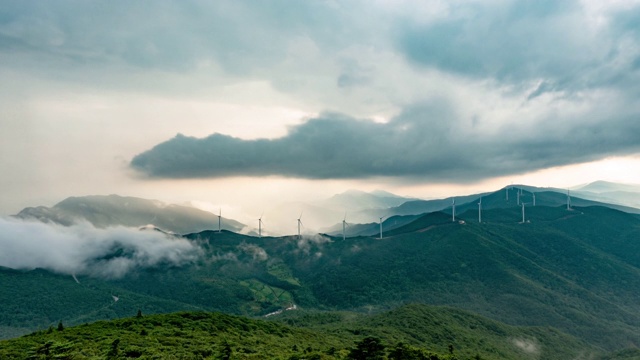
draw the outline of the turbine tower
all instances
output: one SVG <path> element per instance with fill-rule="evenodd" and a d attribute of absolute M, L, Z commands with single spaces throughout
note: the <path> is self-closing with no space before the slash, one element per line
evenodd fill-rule
<path fill-rule="evenodd" d="M 218 222 L 218 231 L 220 234 L 221 230 L 221 208 L 219 209 Z"/>
<path fill-rule="evenodd" d="M 346 240 L 346 228 L 347 224 L 346 219 L 347 214 L 345 211 L 345 215 L 342 223 L 343 227 L 343 241 Z"/>
<path fill-rule="evenodd" d="M 379 220 L 380 233 L 380 237 L 378 238 L 382 239 L 383 231 L 382 224 L 382 220 L 387 216 L 382 216 L 384 217 L 380 217 Z"/>
<path fill-rule="evenodd" d="M 482 197 L 480 197 L 480 199 L 478 203 L 478 215 L 479 223 L 481 223 L 481 218 L 482 202 Z"/>
<path fill-rule="evenodd" d="M 567 210 L 571 210 L 571 204 L 570 191 L 571 190 L 567 189 Z"/>
<path fill-rule="evenodd" d="M 298 234 L 298 238 L 301 239 L 301 231 L 302 221 L 301 223 L 302 211 L 301 213 L 298 219 L 297 218 Z"/>
<path fill-rule="evenodd" d="M 535 192 L 532 193 L 533 199 L 533 205 L 535 208 L 536 204 L 536 199 Z"/>
<path fill-rule="evenodd" d="M 520 205 L 520 192 L 518 189 L 517 194 L 517 205 Z"/>
<path fill-rule="evenodd" d="M 508 203 L 509 199 L 509 186 L 507 186 L 505 190 L 506 190 L 506 200 Z"/>
<path fill-rule="evenodd" d="M 259 222 L 259 238 L 261 238 L 262 225 L 263 223 L 262 221 L 263 213 L 258 220 Z"/>
<path fill-rule="evenodd" d="M 455 198 L 453 198 L 452 201 L 452 222 L 455 222 Z"/>

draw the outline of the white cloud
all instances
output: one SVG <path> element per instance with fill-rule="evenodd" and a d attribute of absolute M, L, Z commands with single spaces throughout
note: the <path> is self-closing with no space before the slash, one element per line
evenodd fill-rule
<path fill-rule="evenodd" d="M 57 225 L 6 218 L 0 218 L 0 266 L 18 269 L 28 269 L 41 268 L 65 274 L 82 274 L 110 278 L 119 278 L 136 269 L 160 266 L 182 266 L 194 261 L 202 254 L 199 247 L 185 239 L 166 235 L 156 231 L 145 231 L 129 228 L 119 227 L 103 229 L 97 229 L 87 223 L 65 227 Z"/>

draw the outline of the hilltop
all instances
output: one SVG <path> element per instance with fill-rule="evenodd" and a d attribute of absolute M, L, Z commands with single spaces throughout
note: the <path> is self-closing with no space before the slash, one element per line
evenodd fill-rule
<path fill-rule="evenodd" d="M 115 195 L 92 195 L 94 196 L 70 197 L 58 203 L 51 208 L 43 206 L 25 208 L 15 216 L 24 219 L 35 219 L 45 222 L 50 222 L 68 226 L 81 221 L 86 221 L 99 228 L 104 228 L 112 226 L 120 226 L 137 227 L 153 225 L 163 230 L 181 234 L 197 232 L 209 229 L 218 224 L 218 216 L 211 213 L 191 207 L 165 203 L 153 200 Z M 224 229 L 238 232 L 246 226 L 234 220 L 222 217 L 220 225 Z"/>

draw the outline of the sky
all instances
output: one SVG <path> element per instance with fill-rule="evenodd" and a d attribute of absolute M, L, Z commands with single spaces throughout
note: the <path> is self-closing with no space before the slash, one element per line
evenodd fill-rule
<path fill-rule="evenodd" d="M 587 1 L 513 0 L 193 1 L 0 1 L 0 186 L 2 215 L 14 214 L 28 206 L 51 206 L 69 196 L 119 194 L 225 210 L 225 214 L 255 218 L 276 203 L 318 200 L 351 189 L 388 191 L 406 196 L 428 198 L 495 190 L 514 182 L 540 186 L 567 187 L 598 180 L 640 184 L 640 0 Z"/>

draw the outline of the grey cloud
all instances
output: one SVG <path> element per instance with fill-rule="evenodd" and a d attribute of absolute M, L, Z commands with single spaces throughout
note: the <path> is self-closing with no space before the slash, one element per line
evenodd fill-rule
<path fill-rule="evenodd" d="M 520 1 L 465 3 L 453 5 L 447 17 L 426 24 L 410 23 L 398 25 L 398 47 L 413 63 L 476 78 L 491 78 L 514 84 L 543 80 L 545 85 L 537 91 L 550 91 L 556 89 L 578 90 L 591 87 L 610 86 L 620 75 L 631 76 L 637 80 L 638 72 L 633 70 L 632 63 L 627 57 L 638 51 L 632 46 L 626 46 L 624 42 L 629 41 L 638 46 L 638 36 L 627 36 L 637 29 L 638 17 L 628 13 L 637 14 L 638 8 L 623 13 L 601 14 L 607 17 L 607 22 L 594 27 L 590 22 L 580 1 L 549 1 L 526 0 Z M 623 21 L 631 17 L 634 21 Z M 533 93 L 532 98 L 540 94 Z"/>
<path fill-rule="evenodd" d="M 314 247 L 321 248 L 325 244 L 333 241 L 328 237 L 317 234 L 313 235 L 304 235 L 296 241 L 297 243 L 297 252 L 302 251 L 306 255 L 310 254 Z M 317 257 L 321 257 L 323 252 L 317 251 L 313 254 Z"/>
<path fill-rule="evenodd" d="M 318 2 L 242 1 L 142 1 L 138 2 L 116 1 L 107 3 L 65 0 L 54 3 L 19 2 L 5 4 L 0 12 L 0 49 L 16 52 L 37 53 L 82 64 L 122 63 L 136 67 L 180 71 L 196 67 L 204 61 L 213 60 L 232 73 L 246 73 L 257 67 L 267 67 L 285 59 L 291 34 L 311 37 L 318 45 L 338 43 L 340 38 L 322 29 L 336 29 L 344 21 L 340 7 Z"/>
<path fill-rule="evenodd" d="M 217 134 L 201 139 L 179 135 L 133 158 L 130 165 L 147 176 L 161 178 L 192 178 L 275 175 L 316 179 L 339 178 L 362 178 L 382 176 L 428 180 L 463 182 L 594 160 L 617 154 L 630 154 L 640 149 L 640 124 L 636 121 L 638 109 L 633 108 L 611 112 L 608 108 L 576 114 L 549 113 L 542 118 L 530 119 L 525 118 L 485 132 L 471 128 L 466 124 L 481 124 L 483 120 L 476 117 L 467 120 L 455 111 L 449 103 L 441 102 L 411 107 L 387 123 L 379 123 L 332 114 L 327 114 L 291 128 L 285 137 L 271 140 L 245 140 Z"/>
<path fill-rule="evenodd" d="M 442 17 L 419 22 L 409 15 L 416 4 L 394 5 L 402 10 L 392 15 L 388 8 L 368 2 L 301 2 L 224 0 L 215 2 L 193 1 L 87 2 L 65 0 L 53 2 L 11 2 L 0 10 L 0 55 L 23 53 L 28 55 L 12 61 L 45 63 L 49 69 L 61 59 L 90 69 L 94 65 L 111 74 L 115 70 L 104 65 L 125 65 L 140 69 L 159 69 L 165 71 L 188 71 L 213 62 L 228 74 L 268 79 L 276 89 L 298 93 L 315 79 L 306 66 L 308 59 L 295 44 L 301 41 L 310 44 L 310 57 L 321 56 L 338 89 L 368 84 L 385 72 L 383 65 L 380 69 L 361 69 L 348 63 L 359 56 L 357 45 L 382 50 L 398 48 L 413 63 L 478 78 L 493 78 L 503 81 L 515 82 L 544 80 L 548 86 L 539 90 L 576 89 L 624 81 L 628 87 L 638 82 L 638 7 L 618 13 L 607 14 L 607 22 L 598 28 L 591 27 L 580 1 L 523 0 L 451 2 L 449 11 Z M 420 7 L 433 6 L 428 3 L 419 3 Z M 357 53 L 343 53 L 346 48 Z"/>
<path fill-rule="evenodd" d="M 362 67 L 358 62 L 353 59 L 343 59 L 342 71 L 337 80 L 338 87 L 342 88 L 346 88 L 356 86 L 363 86 L 368 84 L 371 80 L 370 70 Z"/>
<path fill-rule="evenodd" d="M 169 236 L 156 231 L 141 231 L 136 229 L 120 227 L 101 229 L 97 229 L 87 223 L 65 227 L 57 225 L 4 218 L 0 218 L 0 266 L 18 269 L 27 269 L 42 268 L 65 274 L 82 274 L 110 278 L 119 278 L 136 269 L 163 265 L 180 266 L 195 261 L 201 254 L 200 248 L 185 239 Z"/>
<path fill-rule="evenodd" d="M 252 257 L 253 261 L 265 261 L 268 259 L 268 255 L 264 249 L 257 245 L 243 242 L 237 246 L 237 249 L 244 253 L 244 254 L 248 255 Z"/>

